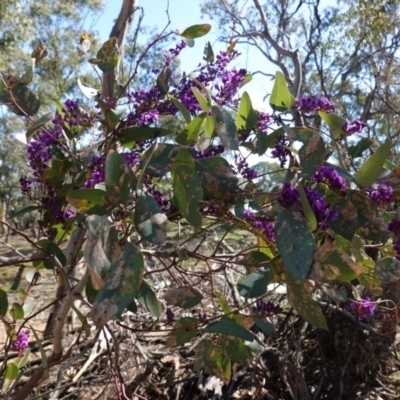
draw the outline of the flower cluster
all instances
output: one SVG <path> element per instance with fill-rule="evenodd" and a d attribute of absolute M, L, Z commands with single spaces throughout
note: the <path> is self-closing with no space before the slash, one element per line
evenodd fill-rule
<path fill-rule="evenodd" d="M 271 118 L 269 114 L 264 112 L 259 112 L 258 115 L 258 117 L 256 125 L 256 131 L 267 132 L 269 124 L 271 120 Z"/>
<path fill-rule="evenodd" d="M 393 244 L 393 248 L 396 254 L 396 258 L 400 261 L 400 221 L 396 219 L 392 219 L 387 226 L 387 229 L 392 232 L 393 232 L 395 236 L 397 236 L 396 240 Z"/>
<path fill-rule="evenodd" d="M 258 230 L 263 230 L 265 235 L 267 239 L 273 239 L 274 237 L 274 226 L 270 221 L 268 217 L 264 215 L 258 215 L 254 213 L 251 210 L 247 209 L 244 212 L 244 216 L 247 221 L 251 222 L 253 227 Z"/>
<path fill-rule="evenodd" d="M 73 135 L 75 135 L 79 133 L 76 127 L 80 126 L 81 127 L 85 127 L 90 126 L 94 119 L 94 116 L 89 114 L 89 113 L 80 107 L 79 102 L 74 100 L 69 99 L 65 101 L 64 106 L 62 110 L 63 112 L 63 116 L 59 115 L 65 123 L 69 125 Z M 73 126 L 75 128 L 73 131 Z"/>
<path fill-rule="evenodd" d="M 333 221 L 338 217 L 339 213 L 336 209 L 332 209 L 328 203 L 325 197 L 316 190 L 307 187 L 303 187 L 308 200 L 317 220 L 319 228 L 325 230 L 329 228 L 328 221 Z M 292 206 L 301 204 L 300 195 L 298 188 L 294 188 L 290 183 L 286 182 L 283 186 L 281 193 L 277 200 L 280 205 L 285 208 L 291 208 Z"/>
<path fill-rule="evenodd" d="M 105 156 L 96 156 L 90 161 L 89 166 L 89 168 L 93 171 L 92 174 L 91 178 L 87 179 L 85 185 L 86 188 L 92 188 L 97 184 L 104 182 L 105 178 L 105 170 L 104 166 L 105 160 Z"/>
<path fill-rule="evenodd" d="M 228 71 L 228 64 L 238 56 L 239 52 L 233 51 L 231 52 L 222 52 L 216 56 L 216 61 L 208 63 L 201 68 L 197 76 L 195 76 L 196 81 L 189 76 L 184 76 L 171 92 L 172 95 L 180 100 L 193 115 L 202 109 L 193 93 L 192 87 L 196 87 L 204 95 L 202 88 L 197 85 L 196 80 L 206 87 L 212 87 L 216 92 L 211 94 L 212 99 L 221 106 L 228 103 L 236 105 L 237 101 L 234 99 L 247 73 L 245 69 L 238 70 L 234 68 Z"/>
<path fill-rule="evenodd" d="M 328 221 L 332 221 L 336 219 L 339 214 L 338 210 L 331 208 L 327 202 L 326 198 L 322 195 L 316 190 L 311 189 L 306 186 L 304 189 L 312 210 L 314 213 L 318 223 L 318 225 L 321 229 L 325 230 L 329 228 Z"/>
<path fill-rule="evenodd" d="M 158 121 L 159 115 L 159 110 L 156 108 L 159 101 L 159 97 L 160 93 L 158 87 L 154 86 L 149 90 L 144 90 L 142 89 L 128 93 L 127 96 L 130 103 L 133 107 L 133 111 L 128 114 L 126 121 L 126 126 L 148 126 Z"/>
<path fill-rule="evenodd" d="M 352 301 L 350 305 L 350 309 L 361 319 L 365 319 L 369 317 L 373 316 L 376 310 L 376 304 L 372 302 L 371 301 L 369 297 L 365 297 L 364 299 L 360 299 L 359 301 Z"/>
<path fill-rule="evenodd" d="M 215 146 L 209 147 L 202 151 L 198 151 L 193 157 L 195 160 L 208 158 L 213 156 L 217 156 L 221 154 L 225 151 L 224 146 L 220 145 Z"/>
<path fill-rule="evenodd" d="M 289 182 L 285 182 L 282 188 L 281 193 L 277 200 L 278 202 L 282 207 L 287 209 L 292 207 L 293 205 L 301 203 L 300 202 L 300 196 L 299 189 L 292 186 Z"/>
<path fill-rule="evenodd" d="M 347 135 L 350 135 L 354 133 L 362 133 L 364 129 L 367 125 L 366 124 L 363 120 L 359 119 L 357 119 L 351 123 L 345 121 L 342 126 Z"/>
<path fill-rule="evenodd" d="M 284 136 L 279 136 L 277 140 L 275 147 L 271 154 L 273 158 L 277 158 L 280 162 L 280 167 L 283 168 L 286 163 L 288 158 L 293 158 L 292 154 L 288 148 L 286 147 L 288 147 L 290 143 L 288 139 Z"/>
<path fill-rule="evenodd" d="M 30 195 L 32 188 L 31 186 L 33 182 L 25 176 L 22 176 L 19 181 L 20 183 L 21 190 L 22 194 Z"/>
<path fill-rule="evenodd" d="M 259 298 L 256 303 L 256 310 L 259 312 L 270 315 L 277 314 L 282 312 L 282 310 L 279 304 L 275 304 L 270 301 L 266 302 L 261 298 Z"/>
<path fill-rule="evenodd" d="M 316 173 L 312 176 L 312 180 L 319 183 L 325 182 L 332 190 L 339 191 L 344 191 L 346 187 L 346 182 L 338 173 L 334 168 L 329 167 L 325 166 L 321 166 Z"/>
<path fill-rule="evenodd" d="M 23 354 L 25 351 L 29 346 L 28 338 L 29 334 L 29 331 L 21 331 L 17 336 L 16 340 L 13 341 L 12 344 L 13 349 L 21 354 Z"/>
<path fill-rule="evenodd" d="M 171 66 L 172 64 L 173 59 L 176 57 L 178 57 L 182 50 L 186 47 L 186 43 L 184 41 L 180 41 L 182 42 L 177 43 L 175 47 L 169 49 L 169 54 L 165 54 L 164 56 L 166 59 L 165 65 L 167 66 Z"/>
<path fill-rule="evenodd" d="M 326 98 L 322 97 L 323 98 L 311 97 L 303 97 L 296 100 L 295 107 L 300 111 L 306 113 L 322 111 L 329 113 L 331 113 L 335 110 L 332 102 Z"/>
<path fill-rule="evenodd" d="M 250 180 L 257 178 L 258 174 L 257 173 L 253 168 L 249 167 L 248 163 L 244 160 L 242 160 L 237 163 L 237 168 L 238 170 L 245 179 Z"/>
<path fill-rule="evenodd" d="M 394 192 L 392 187 L 384 184 L 374 184 L 369 187 L 368 197 L 374 204 L 381 205 L 385 205 L 394 201 Z"/>

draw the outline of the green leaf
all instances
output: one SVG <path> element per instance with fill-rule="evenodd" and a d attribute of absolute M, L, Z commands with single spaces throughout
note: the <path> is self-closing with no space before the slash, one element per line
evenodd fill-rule
<path fill-rule="evenodd" d="M 212 47 L 210 42 L 208 41 L 205 46 L 203 56 L 203 60 L 207 62 L 214 62 L 215 57 L 214 54 Z"/>
<path fill-rule="evenodd" d="M 206 115 L 205 119 L 204 128 L 204 132 L 206 137 L 208 138 L 212 138 L 214 134 L 215 130 L 215 124 L 213 116 L 209 115 Z"/>
<path fill-rule="evenodd" d="M 87 232 L 87 238 L 83 247 L 83 255 L 86 263 L 89 267 L 89 272 L 96 289 L 98 289 L 102 286 L 111 267 L 111 263 L 116 259 L 121 251 L 118 238 L 118 233 L 115 227 L 111 227 L 111 223 L 107 219 L 107 218 L 96 215 L 92 215 L 87 218 L 88 227 Z"/>
<path fill-rule="evenodd" d="M 205 198 L 206 197 L 217 200 L 229 200 L 233 194 L 238 192 L 238 187 L 237 186 L 238 180 L 231 168 L 228 162 L 225 158 L 216 156 L 218 157 L 210 157 L 206 159 L 195 160 L 195 165 L 196 173 L 200 178 Z"/>
<path fill-rule="evenodd" d="M 358 144 L 351 146 L 348 147 L 348 154 L 354 159 L 362 156 L 365 150 L 369 149 L 373 144 L 375 142 L 369 138 L 362 138 L 359 142 Z"/>
<path fill-rule="evenodd" d="M 104 72 L 111 71 L 117 66 L 119 58 L 117 39 L 118 38 L 112 37 L 105 42 L 97 53 L 97 59 L 90 59 L 89 62 L 96 65 Z"/>
<path fill-rule="evenodd" d="M 294 97 L 290 93 L 284 76 L 281 71 L 277 71 L 275 77 L 274 85 L 272 91 L 269 101 L 270 106 L 277 111 L 286 111 L 292 107 L 295 103 Z"/>
<path fill-rule="evenodd" d="M 66 258 L 64 253 L 60 248 L 54 241 L 47 239 L 40 239 L 37 244 L 41 246 L 42 250 L 37 255 L 41 258 L 45 258 L 44 260 L 38 261 L 33 261 L 33 266 L 38 269 L 44 268 L 49 269 L 54 269 L 54 258 L 56 257 L 61 264 L 61 265 L 65 266 L 66 262 Z"/>
<path fill-rule="evenodd" d="M 6 89 L 0 90 L 0 104 L 6 105 L 11 111 L 18 115 L 25 115 L 31 116 L 35 115 L 38 111 L 40 107 L 40 103 L 39 99 L 36 94 L 27 87 L 18 84 L 12 85 L 11 93 Z"/>
<path fill-rule="evenodd" d="M 277 333 L 273 324 L 265 319 L 257 318 L 253 318 L 256 325 L 262 332 L 268 335 L 273 337 L 277 337 Z"/>
<path fill-rule="evenodd" d="M 336 140 L 337 139 L 343 134 L 343 123 L 347 121 L 346 120 L 337 114 L 331 113 L 330 114 L 322 111 L 319 111 L 318 113 L 322 119 L 328 126 L 331 132 L 332 136 L 332 138 Z"/>
<path fill-rule="evenodd" d="M 159 318 L 163 314 L 163 310 L 161 304 L 156 295 L 147 282 L 143 280 L 137 296 L 138 301 L 149 310 L 149 311 L 154 317 Z"/>
<path fill-rule="evenodd" d="M 4 317 L 7 313 L 8 307 L 8 299 L 7 294 L 4 290 L 0 289 L 0 317 Z"/>
<path fill-rule="evenodd" d="M 157 88 L 158 88 L 161 95 L 165 95 L 168 94 L 172 72 L 171 68 L 165 65 L 158 77 L 156 82 L 157 84 Z"/>
<path fill-rule="evenodd" d="M 332 192 L 328 192 L 326 196 L 330 203 L 339 213 L 338 217 L 334 220 L 329 222 L 329 227 L 336 233 L 351 241 L 355 233 L 357 227 L 358 221 L 358 216 L 356 206 L 355 208 L 348 197 L 342 197 L 337 194 Z"/>
<path fill-rule="evenodd" d="M 23 307 L 19 304 L 20 303 L 14 302 L 10 310 L 10 314 L 13 319 L 18 320 L 24 319 L 24 312 Z"/>
<path fill-rule="evenodd" d="M 317 220 L 313 211 L 309 203 L 308 199 L 304 190 L 303 186 L 299 183 L 298 185 L 303 211 L 306 218 L 310 227 L 311 231 L 315 231 L 316 230 L 318 225 Z"/>
<path fill-rule="evenodd" d="M 155 199 L 149 194 L 143 191 L 137 191 L 138 196 L 135 209 L 134 220 L 135 225 L 138 232 L 143 238 L 152 243 L 157 244 L 163 244 L 166 240 L 166 226 L 167 216 L 162 213 Z"/>
<path fill-rule="evenodd" d="M 217 106 L 212 106 L 212 112 L 215 119 L 215 129 L 224 147 L 229 150 L 238 150 L 238 145 L 239 143 L 237 133 L 236 125 L 231 115 L 228 111 L 221 107 Z"/>
<path fill-rule="evenodd" d="M 264 133 L 266 132 L 258 131 L 257 134 L 257 139 L 258 143 L 257 154 L 261 156 L 262 155 L 264 155 L 268 148 L 273 148 L 277 144 L 277 140 L 282 136 L 286 133 L 285 132 L 283 128 L 280 128 L 268 134 Z"/>
<path fill-rule="evenodd" d="M 12 362 L 7 362 L 7 363 L 4 374 L 5 378 L 9 380 L 15 380 L 18 378 L 19 372 L 19 370 L 18 365 Z"/>
<path fill-rule="evenodd" d="M 110 151 L 107 155 L 105 163 L 105 177 L 106 195 L 108 203 L 112 204 L 115 206 L 119 205 L 120 203 L 125 204 L 127 203 L 132 184 L 133 174 L 131 170 L 125 162 L 122 156 L 117 151 Z"/>
<path fill-rule="evenodd" d="M 253 77 L 253 75 L 251 74 L 247 74 L 244 76 L 244 80 L 240 83 L 239 87 L 241 88 L 245 85 L 252 81 Z"/>
<path fill-rule="evenodd" d="M 264 295 L 267 290 L 267 286 L 271 280 L 271 272 L 269 268 L 259 268 L 259 269 L 251 273 L 245 277 L 239 280 L 237 284 L 238 290 L 240 295 L 246 298 L 256 298 Z M 262 253 L 261 252 L 266 259 L 269 258 Z"/>
<path fill-rule="evenodd" d="M 29 359 L 29 356 L 31 352 L 31 350 L 29 347 L 25 352 L 23 356 L 23 357 L 18 360 L 18 368 L 20 369 L 24 367 L 27 363 Z"/>
<path fill-rule="evenodd" d="M 35 330 L 31 325 L 30 328 L 32 331 L 34 335 L 37 345 L 39 348 L 41 356 L 41 365 L 43 369 L 43 379 L 48 379 L 49 377 L 49 369 L 47 368 L 48 364 L 48 361 L 46 353 L 44 349 L 41 341 Z"/>
<path fill-rule="evenodd" d="M 194 365 L 194 370 L 197 371 L 204 370 L 204 373 L 218 376 L 227 386 L 231 379 L 231 370 L 232 370 L 230 357 L 226 353 L 221 347 L 216 345 L 211 341 L 206 339 L 201 341 L 196 350 L 196 359 Z"/>
<path fill-rule="evenodd" d="M 176 142 L 184 145 L 189 144 L 197 143 L 199 135 L 200 132 L 206 116 L 204 112 L 204 115 L 200 115 L 194 118 L 187 126 L 175 139 Z"/>
<path fill-rule="evenodd" d="M 30 126 L 26 133 L 26 138 L 28 143 L 29 141 L 35 132 L 44 126 L 54 118 L 54 113 L 50 112 L 38 119 L 35 123 Z"/>
<path fill-rule="evenodd" d="M 39 210 L 43 209 L 45 207 L 39 206 L 35 206 L 31 205 L 31 206 L 24 207 L 24 208 L 13 213 L 8 217 L 11 218 L 15 218 L 20 217 L 28 213 Z"/>
<path fill-rule="evenodd" d="M 74 304 L 71 305 L 71 306 L 73 310 L 77 315 L 82 325 L 82 327 L 86 337 L 87 338 L 89 337 L 91 332 L 90 327 L 88 323 L 87 319 L 82 313 L 79 309 L 76 308 Z"/>
<path fill-rule="evenodd" d="M 191 89 L 196 98 L 200 105 L 203 110 L 203 111 L 207 112 L 211 108 L 211 104 L 209 104 L 207 100 L 200 92 L 196 87 L 191 87 Z"/>
<path fill-rule="evenodd" d="M 347 192 L 350 200 L 356 209 L 358 217 L 356 234 L 357 233 L 364 238 L 378 243 L 382 240 L 388 237 L 389 234 L 381 218 L 377 215 L 376 208 L 366 196 L 365 194 L 359 191 L 348 190 Z"/>
<path fill-rule="evenodd" d="M 230 358 L 234 362 L 244 367 L 248 365 L 251 355 L 250 349 L 246 346 L 242 340 L 225 335 L 221 335 L 219 342 L 222 349 Z"/>
<path fill-rule="evenodd" d="M 172 133 L 169 129 L 153 127 L 140 127 L 134 126 L 136 127 L 129 127 L 121 130 L 121 134 L 120 138 L 121 144 L 125 146 L 134 142 L 138 142 L 146 140 L 170 135 Z"/>
<path fill-rule="evenodd" d="M 122 252 L 115 262 L 113 262 L 106 281 L 104 285 L 98 292 L 92 307 L 91 314 L 93 321 L 98 329 L 102 327 L 111 319 L 115 317 L 119 317 L 123 311 L 138 293 L 142 283 L 144 268 L 144 262 L 142 254 L 140 250 L 129 242 L 125 244 Z"/>
<path fill-rule="evenodd" d="M 400 261 L 393 257 L 385 257 L 378 260 L 376 264 L 375 270 L 375 274 L 381 279 L 386 282 L 392 282 L 400 280 Z"/>
<path fill-rule="evenodd" d="M 20 78 L 18 83 L 23 86 L 27 86 L 28 84 L 32 82 L 33 78 L 34 70 L 34 64 L 32 63 L 33 64 L 29 67 L 27 69 L 24 73 Z"/>
<path fill-rule="evenodd" d="M 180 149 L 178 152 L 171 169 L 173 182 L 172 183 L 174 195 L 177 207 L 184 218 L 193 225 L 199 227 L 202 223 L 202 217 L 198 209 L 198 202 L 203 199 L 203 192 L 200 179 L 196 173 L 194 167 L 194 163 L 189 153 L 184 149 Z"/>
<path fill-rule="evenodd" d="M 184 308 L 191 308 L 195 306 L 200 303 L 203 297 L 197 290 L 189 286 L 180 286 L 180 287 L 166 291 L 163 296 L 164 300 L 168 303 L 172 305 L 177 306 Z"/>
<path fill-rule="evenodd" d="M 202 331 L 209 333 L 218 333 L 236 337 L 251 342 L 255 339 L 254 338 L 250 331 L 249 331 L 242 326 L 231 320 L 222 319 L 222 320 L 212 322 Z"/>
<path fill-rule="evenodd" d="M 336 247 L 327 239 L 320 248 L 318 248 L 314 255 L 314 260 L 308 278 L 316 282 L 330 283 L 331 282 L 342 282 L 351 281 L 363 273 L 367 272 L 361 265 L 353 260 L 348 254 Z"/>
<path fill-rule="evenodd" d="M 169 347 L 180 346 L 191 341 L 195 337 L 197 336 L 197 330 L 198 320 L 193 317 L 183 317 L 178 320 L 174 326 L 173 330 L 171 331 L 167 340 L 166 346 Z"/>
<path fill-rule="evenodd" d="M 312 325 L 316 327 L 321 329 L 328 330 L 325 318 L 318 304 L 312 297 L 309 291 L 305 285 L 297 280 L 292 278 L 289 274 L 285 274 L 285 281 L 287 285 L 287 295 L 289 303 L 299 314 L 306 321 Z"/>
<path fill-rule="evenodd" d="M 168 143 L 159 143 L 145 152 L 143 164 L 146 165 L 147 160 L 150 156 L 150 159 L 147 164 L 146 171 L 149 175 L 153 176 L 158 178 L 163 177 L 171 171 L 171 166 L 179 150 L 184 148 L 192 155 L 196 155 L 196 150 L 179 145 L 172 144 Z"/>
<path fill-rule="evenodd" d="M 358 170 L 354 176 L 355 180 L 359 186 L 364 187 L 372 184 L 376 181 L 380 174 L 384 164 L 390 152 L 392 145 L 392 140 L 388 140 L 378 148 L 365 162 Z"/>
<path fill-rule="evenodd" d="M 209 24 L 198 24 L 189 27 L 184 30 L 180 35 L 186 38 L 191 39 L 195 39 L 203 36 L 207 34 L 211 29 L 211 25 Z"/>
<path fill-rule="evenodd" d="M 106 193 L 105 191 L 98 189 L 78 189 L 67 194 L 66 198 L 70 204 L 80 212 L 90 215 L 96 214 L 99 215 L 104 215 L 108 213 L 114 207 L 108 204 Z"/>
<path fill-rule="evenodd" d="M 191 120 L 191 115 L 189 111 L 184 104 L 172 96 L 170 95 L 168 95 L 168 97 L 173 103 L 177 108 L 184 118 L 187 124 L 189 124 Z"/>
<path fill-rule="evenodd" d="M 252 104 L 251 99 L 248 93 L 244 92 L 242 95 L 237 114 L 236 119 L 236 125 L 238 130 L 244 130 L 249 131 L 253 129 L 256 124 L 258 116 L 258 112 L 254 110 Z"/>
<path fill-rule="evenodd" d="M 276 243 L 286 270 L 288 271 L 290 275 L 302 282 L 307 278 L 312 261 L 314 251 L 316 247 L 313 236 L 305 219 L 299 211 L 283 210 L 277 216 L 275 227 L 275 237 Z"/>
<path fill-rule="evenodd" d="M 320 166 L 324 163 L 326 155 L 325 152 L 325 144 L 318 131 L 313 129 L 295 128 L 289 130 L 294 134 L 294 140 L 298 140 L 304 144 L 298 152 L 303 176 L 310 176 L 314 174 Z"/>

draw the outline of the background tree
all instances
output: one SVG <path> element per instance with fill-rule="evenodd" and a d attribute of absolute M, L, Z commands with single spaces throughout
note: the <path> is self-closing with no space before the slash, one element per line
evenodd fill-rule
<path fill-rule="evenodd" d="M 255 0 L 250 3 L 238 0 L 208 0 L 202 6 L 202 12 L 210 18 L 217 21 L 221 34 L 220 38 L 227 43 L 233 40 L 238 40 L 240 44 L 254 46 L 265 58 L 265 66 L 257 71 L 267 76 L 271 76 L 270 62 L 279 67 L 283 72 L 291 90 L 296 96 L 325 96 L 334 102 L 339 112 L 349 121 L 360 118 L 367 122 L 369 127 L 368 135 L 373 139 L 393 138 L 392 158 L 397 154 L 400 129 L 399 113 L 400 109 L 400 98 L 398 94 L 400 61 L 398 57 L 400 34 L 400 1 L 339 1 L 333 6 L 327 6 L 318 0 L 305 1 Z M 320 122 L 306 117 L 307 124 L 318 126 Z"/>

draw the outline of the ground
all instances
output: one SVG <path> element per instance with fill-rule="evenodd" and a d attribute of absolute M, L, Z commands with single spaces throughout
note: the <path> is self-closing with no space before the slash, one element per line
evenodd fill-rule
<path fill-rule="evenodd" d="M 76 316 L 71 318 L 65 330 L 64 344 L 70 356 L 60 364 L 52 368 L 49 377 L 43 380 L 30 398 L 45 399 L 186 399 L 299 399 L 395 399 L 400 397 L 400 337 L 397 332 L 398 324 L 398 311 L 372 320 L 359 321 L 351 316 L 345 306 L 336 308 L 328 305 L 322 308 L 328 324 L 329 331 L 316 329 L 303 321 L 287 304 L 285 295 L 272 293 L 266 298 L 281 305 L 282 312 L 270 317 L 278 333 L 274 338 L 257 331 L 255 326 L 251 328 L 256 335 L 259 350 L 244 368 L 232 362 L 231 380 L 225 383 L 213 375 L 193 370 L 201 339 L 216 340 L 212 334 L 199 335 L 183 346 L 168 347 L 168 326 L 163 315 L 160 322 L 141 307 L 136 314 L 126 312 L 122 321 L 109 323 L 112 334 L 102 332 L 99 337 L 92 326 L 89 337 L 80 329 L 81 324 Z M 26 278 L 32 268 L 28 265 L 23 268 L 16 266 L 1 266 L 0 287 L 7 291 L 10 302 L 21 301 L 23 294 L 22 289 L 29 292 L 27 303 L 32 302 L 32 307 L 26 328 L 33 327 L 39 336 L 44 331 L 50 308 L 37 313 L 54 298 L 57 283 L 52 271 L 43 269 L 36 284 L 30 288 Z M 31 332 L 30 340 L 31 354 L 21 378 L 15 386 L 15 391 L 8 398 L 12 398 L 42 362 L 39 348 Z M 227 299 L 235 303 L 225 279 L 215 280 L 219 286 L 213 289 L 224 293 Z M 9 243 L 23 254 L 31 253 L 30 246 L 12 237 Z M 16 253 L 0 241 L 0 256 L 11 257 Z M 5 329 L 0 328 L 1 362 L 4 358 Z M 51 349 L 51 340 L 43 340 L 43 347 L 49 353 Z M 86 316 L 89 309 L 81 304 L 78 309 Z M 16 354 L 12 352 L 8 354 L 9 360 L 15 360 Z M 204 310 L 192 309 L 194 314 Z M 198 288 L 207 292 L 208 287 Z"/>

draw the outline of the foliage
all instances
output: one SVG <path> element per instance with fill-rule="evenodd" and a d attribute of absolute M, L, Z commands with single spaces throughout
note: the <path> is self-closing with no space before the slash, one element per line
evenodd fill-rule
<path fill-rule="evenodd" d="M 53 331 L 53 353 L 49 360 L 34 329 L 33 333 L 42 352 L 42 364 L 39 379 L 63 358 L 61 338 L 66 316 L 75 298 L 85 290 L 91 306 L 90 314 L 81 318 L 83 330 L 86 318 L 91 319 L 98 330 L 106 328 L 111 320 L 122 320 L 126 310 L 139 314 L 145 308 L 155 317 L 153 327 L 170 331 L 168 346 L 182 345 L 193 340 L 197 333 L 207 334 L 197 345 L 195 367 L 217 375 L 226 383 L 230 382 L 233 363 L 246 366 L 253 355 L 257 332 L 267 335 L 277 335 L 269 317 L 292 309 L 309 323 L 322 330 L 329 329 L 320 302 L 334 303 L 338 296 L 334 285 L 358 280 L 368 292 L 378 296 L 382 277 L 395 277 L 400 248 L 400 221 L 396 217 L 397 195 L 390 186 L 374 183 L 383 168 L 387 168 L 392 141 L 388 139 L 369 155 L 358 152 L 359 168 L 339 166 L 329 158 L 333 150 L 322 140 L 323 132 L 302 122 L 310 115 L 323 115 L 330 129 L 329 139 L 338 149 L 350 137 L 356 146 L 364 146 L 363 123 L 350 124 L 332 113 L 333 103 L 325 98 L 294 97 L 281 71 L 276 73 L 270 103 L 275 108 L 271 115 L 255 110 L 248 93 L 238 94 L 247 78 L 247 71 L 230 67 L 230 63 L 239 55 L 232 43 L 227 50 L 206 61 L 190 75 L 177 76 L 171 65 L 186 46 L 177 33 L 178 43 L 166 54 L 162 71 L 153 71 L 153 84 L 144 90 L 130 87 L 135 71 L 124 88 L 109 98 L 98 92 L 87 101 L 96 112 L 88 112 L 82 103 L 71 99 L 57 103 L 57 111 L 51 121 L 40 123 L 40 108 L 33 85 L 2 81 L 0 98 L 12 99 L 4 105 L 28 120 L 32 138 L 26 149 L 32 175 L 21 177 L 22 190 L 34 205 L 39 206 L 41 235 L 45 237 L 36 243 L 39 255 L 34 264 L 37 273 L 43 268 L 52 269 L 58 275 L 61 305 Z M 23 302 L 8 303 L 8 293 L 0 290 L 1 318 L 8 333 L 7 353 L 12 345 L 19 352 L 17 364 L 5 360 L 2 365 L 3 387 L 6 391 L 17 379 L 24 363 L 26 316 Z M 260 191 L 258 173 L 248 165 L 247 154 L 262 156 L 268 151 L 281 165 L 276 170 L 285 170 L 284 179 L 274 191 Z M 101 46 L 81 46 L 96 73 L 113 71 L 119 62 L 115 38 L 111 38 Z M 225 296 L 212 290 L 219 271 L 235 270 L 233 287 L 240 297 L 234 307 L 229 306 Z M 284 308 L 264 301 L 270 284 L 286 284 L 288 302 Z M 368 299 L 354 299 L 360 306 L 339 305 L 349 314 L 361 319 L 373 317 L 375 310 Z M 252 239 L 235 254 L 219 254 L 226 244 L 224 239 L 231 231 Z M 145 266 L 154 258 L 162 271 L 171 271 L 171 278 L 159 292 L 156 284 L 158 271 Z M 187 28 L 181 35 L 192 39 L 204 35 L 211 28 L 207 23 Z M 183 127 L 178 133 L 160 125 L 161 116 L 179 118 Z M 83 254 L 86 271 L 76 284 L 69 274 L 79 263 L 79 254 Z M 221 235 L 211 251 L 202 247 L 207 235 Z M 386 245 L 380 256 L 367 251 L 371 244 Z M 94 132 L 91 147 L 85 147 L 85 134 Z M 187 316 L 181 309 L 197 309 L 197 316 Z M 207 312 L 206 304 L 214 304 L 214 313 Z M 13 89 L 19 85 L 24 88 L 22 94 Z M 29 381 L 22 390 L 33 389 Z M 169 305 L 164 316 L 163 301 Z M 69 243 L 64 251 L 62 244 L 66 239 Z M 211 53 L 209 43 L 205 52 Z"/>

